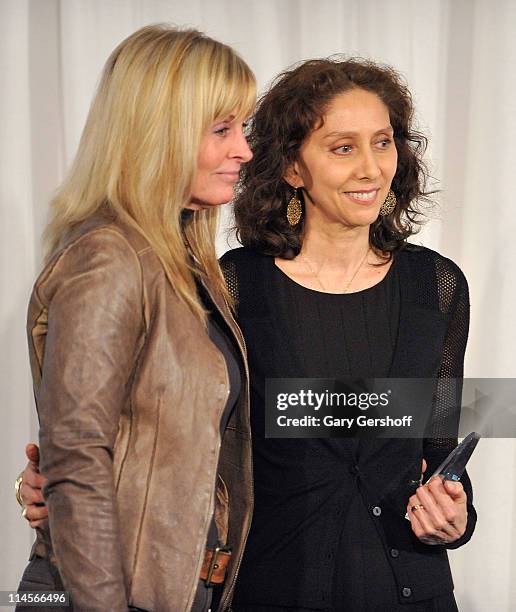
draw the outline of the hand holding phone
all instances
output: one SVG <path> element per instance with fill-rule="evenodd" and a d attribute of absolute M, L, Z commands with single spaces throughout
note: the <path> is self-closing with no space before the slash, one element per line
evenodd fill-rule
<path fill-rule="evenodd" d="M 430 477 L 424 485 L 419 486 L 414 494 L 408 500 L 406 517 L 410 520 L 412 530 L 418 539 L 425 544 L 439 545 L 453 543 L 465 533 L 468 515 L 467 508 L 467 497 L 460 481 L 468 461 L 480 438 L 478 434 L 473 432 L 462 441 L 446 458 Z"/>
<path fill-rule="evenodd" d="M 473 432 L 466 436 L 463 440 L 446 458 L 438 467 L 431 476 L 427 479 L 426 484 L 435 476 L 439 476 L 444 480 L 450 480 L 455 482 L 459 482 L 465 470 L 466 465 L 475 449 L 480 437 L 479 433 Z M 408 513 L 405 513 L 405 519 L 410 520 Z"/>

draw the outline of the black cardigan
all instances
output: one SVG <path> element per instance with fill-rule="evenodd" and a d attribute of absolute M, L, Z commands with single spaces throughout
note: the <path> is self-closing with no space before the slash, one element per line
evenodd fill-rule
<path fill-rule="evenodd" d="M 364 499 L 378 520 L 381 536 L 403 601 L 408 603 L 433 598 L 454 588 L 445 548 L 457 548 L 469 540 L 475 528 L 476 520 L 471 484 L 467 473 L 461 478 L 468 498 L 468 519 L 466 531 L 462 538 L 447 546 L 425 545 L 416 538 L 404 516 L 409 497 L 414 493 L 420 474 L 422 456 L 428 461 L 427 475 L 432 473 L 457 443 L 457 438 L 443 437 L 442 431 L 449 431 L 449 394 L 457 392 L 457 387 L 447 381 L 463 377 L 463 363 L 469 324 L 469 301 L 467 281 L 459 268 L 450 260 L 427 248 L 408 245 L 396 254 L 401 293 L 399 330 L 389 377 L 438 378 L 432 437 L 424 440 L 410 439 L 383 439 L 362 441 L 359 470 Z M 237 304 L 237 319 L 245 335 L 255 319 L 268 317 L 266 295 L 269 290 L 270 257 L 247 248 L 239 248 L 226 253 L 220 261 L 229 288 Z"/>

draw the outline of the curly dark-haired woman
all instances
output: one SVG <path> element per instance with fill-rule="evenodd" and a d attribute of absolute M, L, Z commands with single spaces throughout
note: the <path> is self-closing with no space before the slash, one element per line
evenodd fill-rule
<path fill-rule="evenodd" d="M 395 70 L 368 61 L 333 59 L 308 61 L 281 75 L 261 101 L 249 137 L 254 159 L 245 166 L 241 192 L 235 203 L 236 224 L 243 247 L 229 252 L 221 260 L 228 284 L 237 301 L 237 317 L 247 343 L 252 386 L 251 407 L 256 508 L 233 603 L 235 611 L 322 610 L 346 611 L 457 610 L 446 549 L 459 547 L 471 538 L 476 520 L 469 478 L 465 475 L 461 484 L 432 479 L 428 485 L 417 486 L 422 469 L 432 473 L 457 442 L 446 430 L 449 378 L 461 379 L 468 328 L 469 306 L 467 282 L 458 266 L 434 251 L 406 243 L 418 219 L 417 201 L 426 198 L 426 173 L 422 158 L 427 140 L 412 127 L 413 111 L 410 93 Z M 347 377 L 434 377 L 437 382 L 432 439 L 264 439 L 265 379 L 270 378 L 338 378 Z"/>

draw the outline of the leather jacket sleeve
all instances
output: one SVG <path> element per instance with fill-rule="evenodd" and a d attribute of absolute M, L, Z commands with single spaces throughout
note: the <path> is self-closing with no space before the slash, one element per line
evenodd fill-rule
<path fill-rule="evenodd" d="M 110 228 L 101 228 L 86 234 L 67 247 L 44 271 L 35 287 L 30 308 L 40 307 L 39 325 L 27 331 L 34 352 L 40 356 L 41 378 L 35 389 L 40 424 L 41 470 L 49 480 L 43 492 L 49 509 L 49 524 L 53 549 L 65 587 L 70 592 L 74 610 L 103 611 L 126 611 L 128 607 L 119 542 L 119 530 L 113 471 L 113 454 L 121 411 L 129 406 L 131 382 L 144 335 L 141 268 L 136 253 L 120 234 Z M 47 316 L 46 334 L 42 331 Z"/>

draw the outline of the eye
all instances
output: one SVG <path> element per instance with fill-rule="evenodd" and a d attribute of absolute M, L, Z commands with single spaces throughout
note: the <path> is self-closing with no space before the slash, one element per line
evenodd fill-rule
<path fill-rule="evenodd" d="M 221 136 L 225 136 L 229 130 L 230 128 L 226 126 L 222 126 L 224 127 L 219 127 L 214 129 L 214 133 Z"/>
<path fill-rule="evenodd" d="M 376 144 L 378 144 L 380 148 L 385 149 L 389 147 L 392 143 L 393 142 L 392 139 L 388 138 L 383 138 Z"/>
<path fill-rule="evenodd" d="M 332 150 L 336 153 L 339 154 L 347 154 L 351 152 L 353 148 L 353 146 L 348 144 L 344 145 L 341 145 Z"/>

